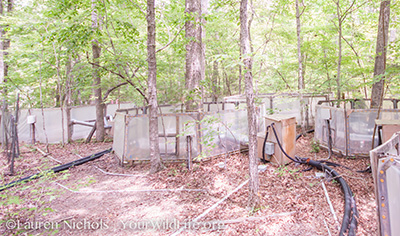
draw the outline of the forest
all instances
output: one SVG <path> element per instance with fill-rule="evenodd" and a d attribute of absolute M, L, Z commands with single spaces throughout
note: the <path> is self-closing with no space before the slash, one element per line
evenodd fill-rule
<path fill-rule="evenodd" d="M 2 1 L 2 23 L 6 40 L 3 44 L 4 54 L 3 60 L 7 68 L 7 72 L 3 79 L 2 88 L 8 91 L 6 99 L 15 99 L 14 93 L 20 92 L 24 108 L 70 106 L 90 103 L 93 99 L 93 65 L 97 64 L 104 104 L 112 100 L 133 101 L 139 105 L 147 105 L 144 98 L 147 94 L 147 38 L 146 1 L 25 1 L 14 1 L 13 7 L 8 7 L 7 1 Z M 380 1 L 298 1 L 297 14 L 295 1 L 249 1 L 248 24 L 251 56 L 253 61 L 252 72 L 254 80 L 254 92 L 259 93 L 298 91 L 298 42 L 296 20 L 297 15 L 301 29 L 299 33 L 301 58 L 303 66 L 302 72 L 304 92 L 315 93 L 333 93 L 336 97 L 338 89 L 347 98 L 369 98 L 374 80 L 373 76 Z M 204 97 L 218 97 L 244 93 L 243 63 L 241 63 L 239 1 L 211 1 L 203 2 L 202 15 L 202 42 L 205 54 L 204 77 L 201 83 Z M 185 86 L 185 66 L 186 46 L 189 40 L 185 35 L 185 23 L 190 17 L 185 10 L 185 1 L 160 1 L 156 2 L 155 14 L 158 100 L 160 104 L 182 103 L 192 94 Z M 386 77 L 387 97 L 398 94 L 399 81 L 398 73 L 399 53 L 397 14 L 400 6 L 395 1 L 390 7 L 391 12 Z M 98 42 L 100 55 L 94 60 L 92 41 Z M 92 13 L 95 9 L 99 16 L 98 25 L 94 24 Z"/>
<path fill-rule="evenodd" d="M 223 1 L 205 0 L 0 0 L 0 19 L 1 161 L 0 224 L 6 225 L 1 234 L 64 234 L 81 235 L 82 229 L 91 234 L 139 235 L 161 235 L 196 234 L 192 224 L 200 224 L 201 232 L 208 234 L 241 235 L 328 235 L 365 235 L 387 232 L 385 204 L 376 213 L 378 174 L 381 167 L 373 158 L 392 163 L 389 156 L 369 155 L 370 150 L 400 149 L 393 142 L 382 148 L 377 147 L 388 140 L 383 125 L 397 125 L 400 88 L 399 23 L 400 4 L 396 1 L 356 0 L 229 0 Z M 285 148 L 292 142 L 277 134 L 279 124 L 271 123 L 263 116 L 281 112 L 272 101 L 280 96 L 282 105 L 297 101 L 290 109 L 299 113 L 299 119 L 292 121 L 293 154 Z M 78 138 L 76 125 L 89 126 L 90 133 L 86 140 Z M 80 110 L 90 106 L 91 120 L 75 120 Z M 267 165 L 266 157 L 277 158 L 279 147 L 286 162 Z M 187 159 L 169 162 L 166 157 L 170 148 Z M 29 124 L 17 131 L 19 109 L 25 110 L 22 116 Z M 28 130 L 31 143 L 17 141 L 20 130 Z M 61 140 L 48 142 L 50 132 L 61 133 Z M 237 113 L 221 112 L 229 103 L 234 104 Z M 107 108 L 116 103 L 118 115 L 109 116 Z M 45 110 L 61 111 L 61 122 L 55 112 L 45 118 Z M 358 114 L 363 112 L 367 107 L 373 111 L 367 119 Z M 56 121 L 62 130 L 45 130 Z M 318 97 L 326 98 L 329 108 L 314 108 L 324 103 Z M 39 129 L 44 131 L 46 143 L 36 142 L 34 137 L 43 140 Z M 120 109 L 120 104 L 133 104 L 134 108 Z M 214 103 L 218 110 L 213 118 L 210 108 Z M 160 231 L 154 219 L 167 225 Z M 173 113 L 163 114 L 171 106 L 175 106 Z M 272 154 L 265 154 L 268 144 L 273 149 Z M 275 135 L 275 141 L 267 141 L 269 135 Z M 42 119 L 36 117 L 41 108 Z M 169 133 L 171 123 L 175 133 Z M 148 150 L 142 151 L 144 141 Z M 394 105 L 388 109 L 386 101 Z M 175 112 L 180 105 L 182 113 Z M 270 98 L 270 107 L 265 105 Z"/>

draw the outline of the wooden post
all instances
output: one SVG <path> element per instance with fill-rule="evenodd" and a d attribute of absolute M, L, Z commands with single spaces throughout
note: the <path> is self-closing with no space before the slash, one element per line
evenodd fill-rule
<path fill-rule="evenodd" d="M 180 137 L 178 137 L 179 133 L 179 124 L 180 120 L 178 114 L 176 117 L 176 142 L 175 146 L 176 146 L 175 148 L 176 152 L 175 151 L 176 154 L 177 159 L 179 156 L 180 140 Z"/>
<path fill-rule="evenodd" d="M 187 166 L 188 170 L 191 170 L 192 166 L 192 138 L 189 134 L 189 136 L 186 136 L 187 150 Z"/>
<path fill-rule="evenodd" d="M 13 125 L 14 133 L 14 137 L 13 137 L 15 140 L 16 156 L 14 157 L 19 157 L 20 153 L 19 146 L 18 132 L 18 128 L 19 112 L 19 94 L 18 92 L 17 97 L 15 113 L 15 120 Z"/>

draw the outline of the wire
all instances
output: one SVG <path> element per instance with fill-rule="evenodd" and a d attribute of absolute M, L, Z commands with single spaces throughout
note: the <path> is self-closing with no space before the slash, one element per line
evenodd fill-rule
<path fill-rule="evenodd" d="M 316 168 L 329 174 L 341 185 L 342 190 L 344 194 L 345 205 L 345 209 L 339 234 L 341 236 L 348 232 L 348 235 L 355 235 L 356 233 L 358 222 L 358 212 L 356 207 L 356 203 L 352 192 L 349 186 L 345 180 L 333 169 L 326 164 L 319 161 L 312 160 L 309 158 L 302 158 L 295 155 L 295 159 L 291 157 L 286 153 L 281 144 L 278 136 L 274 127 L 275 125 L 273 122 L 270 126 L 272 129 L 276 139 L 279 147 L 283 154 L 291 160 L 296 163 L 302 164 L 306 164 Z M 336 166 L 340 165 L 335 163 L 327 162 Z"/>

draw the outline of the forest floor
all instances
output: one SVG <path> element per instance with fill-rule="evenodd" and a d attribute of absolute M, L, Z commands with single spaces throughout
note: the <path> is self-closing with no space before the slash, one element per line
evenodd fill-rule
<path fill-rule="evenodd" d="M 259 173 L 260 185 L 261 208 L 251 212 L 247 207 L 248 188 L 246 184 L 197 221 L 199 223 L 189 223 L 248 179 L 248 160 L 246 154 L 233 154 L 226 158 L 226 168 L 219 168 L 218 163 L 223 162 L 225 157 L 216 158 L 194 164 L 192 171 L 188 171 L 184 163 L 166 164 L 165 170 L 153 175 L 148 175 L 149 164 L 139 164 L 128 167 L 121 167 L 115 154 L 109 153 L 98 159 L 76 167 L 61 173 L 51 174 L 24 184 L 0 192 L 0 235 L 22 234 L 36 235 L 169 235 L 177 231 L 179 227 L 186 227 L 180 235 L 327 235 L 338 235 L 343 214 L 344 198 L 339 185 L 334 181 L 316 176 L 317 170 L 302 172 L 307 166 L 297 166 L 293 163 L 282 167 L 272 164 L 266 164 L 267 170 Z M 359 173 L 343 168 L 335 168 L 345 179 L 354 193 L 359 213 L 358 235 L 377 235 L 377 226 L 373 181 L 370 173 Z M 10 176 L 5 155 L 0 158 L 1 185 L 60 164 L 41 154 L 37 149 L 45 150 L 44 144 L 30 145 L 21 145 L 21 158 L 16 159 L 15 168 L 17 176 Z M 55 145 L 49 146 L 52 157 L 64 163 L 105 150 L 112 146 L 111 142 L 102 143 Z M 328 153 L 322 149 L 319 153 L 310 153 L 312 135 L 298 139 L 296 146 L 297 155 L 314 159 L 322 159 L 327 157 Z M 348 158 L 333 156 L 330 161 L 342 164 L 354 170 L 365 169 L 369 163 L 369 158 Z M 325 185 L 337 217 L 335 221 L 322 185 Z"/>

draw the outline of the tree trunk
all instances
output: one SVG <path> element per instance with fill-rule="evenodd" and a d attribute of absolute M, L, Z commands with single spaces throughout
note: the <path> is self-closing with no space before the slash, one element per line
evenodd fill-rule
<path fill-rule="evenodd" d="M 338 58 L 337 73 L 336 77 L 337 93 L 337 99 L 341 99 L 341 86 L 340 81 L 341 71 L 342 53 L 342 17 L 340 14 L 340 4 L 339 0 L 337 2 L 337 9 L 338 25 L 338 29 L 339 33 L 338 38 Z"/>
<path fill-rule="evenodd" d="M 250 177 L 249 186 L 249 199 L 248 206 L 253 210 L 259 207 L 260 203 L 259 192 L 259 181 L 258 174 L 257 157 L 256 153 L 257 149 L 257 129 L 256 131 L 257 123 L 254 101 L 253 80 L 251 71 L 252 69 L 252 59 L 250 55 L 250 51 L 249 34 L 247 24 L 247 0 L 241 0 L 240 9 L 240 25 L 241 37 L 240 41 L 243 54 L 244 69 L 245 87 L 246 98 L 247 106 L 248 120 L 249 142 L 249 173 Z"/>
<path fill-rule="evenodd" d="M 376 52 L 374 72 L 374 79 L 379 78 L 379 81 L 375 82 L 373 85 L 371 95 L 371 109 L 379 107 L 382 103 L 384 95 L 384 83 L 385 81 L 383 77 L 381 78 L 378 77 L 384 75 L 386 67 L 386 57 L 388 41 L 388 36 L 390 16 L 390 1 L 381 1 L 378 30 L 377 39 Z"/>
<path fill-rule="evenodd" d="M 102 49 L 100 48 L 97 40 L 93 40 L 92 45 L 93 61 L 96 65 L 93 65 L 93 80 L 94 94 L 94 98 L 96 109 L 96 140 L 101 142 L 104 141 L 105 132 L 104 125 L 104 106 L 102 98 L 101 83 L 100 71 L 98 67 L 100 54 Z M 92 5 L 93 9 L 92 14 L 92 27 L 94 31 L 99 30 L 100 26 L 98 13 L 96 7 L 96 0 L 92 0 Z"/>
<path fill-rule="evenodd" d="M 298 67 L 298 86 L 300 102 L 300 117 L 301 131 L 304 135 L 306 130 L 305 119 L 305 102 L 303 98 L 304 82 L 303 60 L 302 55 L 301 46 L 302 42 L 301 33 L 301 23 L 300 18 L 302 13 L 300 13 L 299 5 L 299 0 L 296 0 L 295 5 L 296 3 L 296 15 L 297 37 L 297 45 Z"/>
<path fill-rule="evenodd" d="M 71 80 L 72 74 L 71 76 L 72 65 L 71 56 L 70 56 L 66 64 L 66 72 L 65 97 L 64 102 L 66 115 L 67 125 L 67 141 L 69 144 L 72 140 L 73 128 L 73 126 L 71 122 L 71 107 L 70 109 L 71 103 L 71 96 L 72 98 L 71 89 L 71 84 L 72 78 Z"/>
<path fill-rule="evenodd" d="M 242 77 L 243 79 L 242 72 L 242 66 L 243 65 L 239 64 L 239 75 L 238 90 L 238 94 L 241 95 L 242 93 L 241 86 L 242 88 Z M 241 53 L 241 48 L 240 51 L 240 58 L 239 56 L 240 61 L 242 60 Z"/>
<path fill-rule="evenodd" d="M 0 84 L 5 83 L 7 82 L 8 70 L 8 64 L 4 61 L 6 56 L 9 55 L 7 51 L 10 46 L 10 39 L 5 38 L 6 32 L 3 25 L 0 29 Z M 7 13 L 4 12 L 4 9 L 3 0 L 0 0 L 0 15 L 2 16 L 6 14 L 10 14 L 13 10 L 13 2 L 12 0 L 8 0 L 7 3 Z M 7 94 L 7 90 L 5 88 L 3 92 L 4 96 Z"/>
<path fill-rule="evenodd" d="M 187 20 L 185 24 L 186 38 L 190 39 L 189 43 L 186 46 L 186 63 L 185 86 L 188 91 L 190 95 L 186 102 L 186 111 L 202 111 L 202 90 L 200 87 L 200 81 L 203 81 L 204 72 L 201 70 L 204 69 L 204 62 L 202 38 L 202 28 L 201 24 L 202 4 L 201 0 L 186 0 L 185 9 L 186 13 L 193 17 L 194 21 Z"/>
<path fill-rule="evenodd" d="M 6 83 L 5 82 L 5 73 L 4 52 L 4 42 L 5 42 L 4 38 L 5 32 L 3 28 L 5 27 L 1 26 L 0 29 L 0 84 Z M 0 0 L 0 15 L 2 16 L 4 15 L 3 0 Z M 5 91 L 3 91 L 3 95 L 5 95 Z"/>
<path fill-rule="evenodd" d="M 158 116 L 157 91 L 156 82 L 157 78 L 156 57 L 156 49 L 155 51 L 156 43 L 155 41 L 156 37 L 155 14 L 155 0 L 147 0 L 147 26 L 148 30 L 147 35 L 147 42 L 148 64 L 148 82 L 149 104 L 149 136 L 150 154 L 150 158 L 151 164 L 150 173 L 155 173 L 163 169 L 163 165 L 161 161 L 160 154 L 159 146 L 158 125 Z"/>
<path fill-rule="evenodd" d="M 217 101 L 218 97 L 217 87 L 218 79 L 218 62 L 219 61 L 215 60 L 213 62 L 213 66 L 212 83 L 212 101 L 215 102 Z"/>

